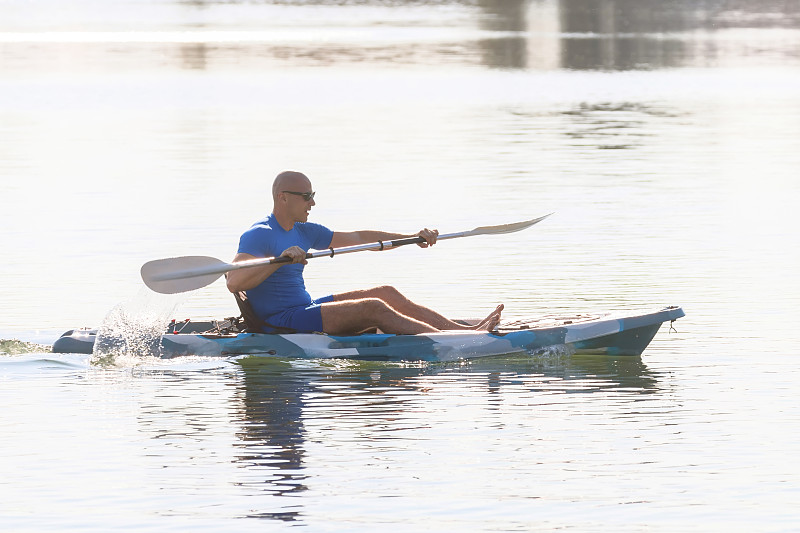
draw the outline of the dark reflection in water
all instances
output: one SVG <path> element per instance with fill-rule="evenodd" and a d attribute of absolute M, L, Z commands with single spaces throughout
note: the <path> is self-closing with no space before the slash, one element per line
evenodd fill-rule
<path fill-rule="evenodd" d="M 481 66 L 509 70 L 542 70 L 565 69 L 618 70 L 713 66 L 723 61 L 757 60 L 757 64 L 799 62 L 798 37 L 792 33 L 760 34 L 719 39 L 710 36 L 729 29 L 772 29 L 795 30 L 800 28 L 800 0 L 757 0 L 489 0 L 436 2 L 457 7 L 461 18 L 452 22 L 426 14 L 424 2 L 371 0 L 359 2 L 316 1 L 279 3 L 287 9 L 300 5 L 311 20 L 276 20 L 259 11 L 266 6 L 244 3 L 231 8 L 227 2 L 199 0 L 181 4 L 184 9 L 164 32 L 160 30 L 147 37 L 128 41 L 127 30 L 110 36 L 108 42 L 93 39 L 61 42 L 0 41 L 0 70 L 9 72 L 34 68 L 57 71 L 68 65 L 119 70 L 142 67 L 204 70 L 232 66 L 254 70 L 296 66 L 384 66 L 421 65 Z M 195 20 L 221 6 L 242 19 L 226 25 L 198 24 Z M 339 9 L 350 9 L 355 19 L 346 25 L 323 20 L 325 11 L 315 14 L 314 8 Z M 421 10 L 410 20 L 394 15 L 409 6 Z M 240 29 L 255 33 L 257 38 L 240 40 L 235 35 Z M 228 34 L 221 40 L 204 37 L 220 30 Z M 181 33 L 177 42 L 170 41 L 174 36 L 161 37 L 171 30 Z M 333 32 L 315 38 L 315 31 Z M 293 35 L 286 41 L 275 35 Z M 129 28 L 147 32 L 152 28 Z M 381 8 L 359 11 L 359 7 Z"/>
<path fill-rule="evenodd" d="M 324 365 L 299 369 L 288 362 L 259 360 L 252 358 L 241 361 L 241 381 L 236 384 L 240 430 L 237 434 L 240 441 L 236 455 L 240 466 L 249 470 L 247 488 L 277 496 L 296 496 L 308 491 L 309 476 L 305 466 L 308 432 L 306 425 L 312 421 L 315 428 L 315 438 L 337 439 L 327 428 L 346 428 L 361 441 L 392 440 L 394 432 L 429 426 L 430 422 L 419 415 L 432 409 L 429 391 L 447 386 L 448 394 L 462 394 L 474 399 L 476 391 L 485 393 L 477 405 L 488 417 L 505 397 L 529 396 L 530 408 L 536 409 L 537 401 L 544 402 L 554 393 L 589 394 L 601 391 L 620 391 L 638 396 L 660 392 L 659 382 L 639 358 L 575 357 L 558 357 L 543 359 L 521 354 L 514 356 L 473 361 L 469 363 L 402 367 L 373 363 L 343 362 L 336 366 Z M 252 514 L 248 516 L 286 521 L 302 520 L 302 505 L 299 500 L 289 498 L 286 510 Z M 425 410 L 413 409 L 421 403 L 425 403 Z"/>
<path fill-rule="evenodd" d="M 528 40 L 522 33 L 528 30 L 528 16 L 527 9 L 529 1 L 523 0 L 511 0 L 507 1 L 487 0 L 480 0 L 478 4 L 483 12 L 480 21 L 483 29 L 495 32 L 513 32 L 519 34 L 480 40 L 478 45 L 482 50 L 482 63 L 491 68 L 512 69 L 519 69 L 528 67 Z"/>
<path fill-rule="evenodd" d="M 569 137 L 573 145 L 605 150 L 638 148 L 647 145 L 647 138 L 653 135 L 652 131 L 658 128 L 649 128 L 649 124 L 656 121 L 661 122 L 680 117 L 673 112 L 657 107 L 640 103 L 622 102 L 618 103 L 582 103 L 562 113 L 570 119 L 565 135 Z"/>
<path fill-rule="evenodd" d="M 241 441 L 239 448 L 237 460 L 241 466 L 258 471 L 248 478 L 257 486 L 252 488 L 269 492 L 277 496 L 286 496 L 307 491 L 303 462 L 305 434 L 303 419 L 304 396 L 312 389 L 311 380 L 305 373 L 295 373 L 286 365 L 279 363 L 255 369 L 244 367 L 243 381 L 237 389 L 241 405 L 239 413 L 243 428 L 236 434 Z M 294 522 L 301 514 L 297 509 L 254 514 L 249 516 Z"/>
<path fill-rule="evenodd" d="M 386 394 L 387 388 L 413 390 L 415 388 L 404 384 L 405 379 L 419 375 L 427 371 L 419 368 L 397 368 L 374 370 L 363 368 L 354 372 L 320 369 L 303 370 L 292 367 L 290 363 L 278 361 L 261 361 L 256 358 L 242 361 L 242 381 L 237 390 L 240 403 L 241 431 L 237 434 L 241 442 L 237 460 L 242 467 L 254 470 L 250 476 L 249 488 L 270 493 L 276 496 L 293 496 L 308 490 L 304 463 L 306 435 L 304 420 L 309 417 L 309 405 L 332 396 L 331 389 L 339 386 L 378 396 Z M 293 507 L 291 510 L 252 514 L 248 516 L 286 521 L 294 521 L 301 517 L 301 511 Z M 381 420 L 375 420 L 372 410 L 369 423 L 381 424 Z M 386 413 L 399 409 L 394 401 Z"/>
<path fill-rule="evenodd" d="M 485 383 L 486 391 L 495 394 L 504 392 L 504 385 L 525 383 L 525 389 L 529 392 L 545 391 L 549 393 L 592 393 L 601 390 L 616 390 L 621 389 L 638 394 L 652 394 L 660 391 L 657 375 L 649 370 L 641 358 L 631 357 L 614 358 L 610 357 L 582 357 L 578 356 L 550 361 L 520 355 L 489 361 L 474 360 L 467 368 L 467 373 L 484 374 L 487 378 Z"/>
<path fill-rule="evenodd" d="M 180 48 L 181 62 L 184 68 L 196 70 L 202 70 L 208 67 L 207 62 L 209 50 L 209 45 L 205 43 L 193 43 L 189 44 L 183 45 Z"/>
<path fill-rule="evenodd" d="M 280 371 L 270 370 L 246 370 L 241 390 L 243 409 L 241 414 L 245 424 L 237 436 L 244 442 L 243 453 L 238 459 L 245 465 L 270 467 L 282 473 L 270 482 L 269 490 L 281 495 L 306 490 L 302 482 L 305 477 L 296 473 L 302 470 L 303 456 L 304 429 L 302 419 L 303 396 L 310 391 L 309 379 L 305 375 L 287 372 L 282 376 Z"/>
<path fill-rule="evenodd" d="M 675 37 L 669 38 L 664 34 L 689 31 L 701 28 L 712 29 L 716 27 L 713 14 L 721 5 L 714 7 L 710 4 L 723 2 L 669 2 L 632 0 L 560 0 L 560 29 L 566 36 L 561 43 L 562 67 L 574 69 L 604 69 L 625 70 L 643 68 L 660 68 L 680 66 L 692 57 L 691 41 Z"/>
<path fill-rule="evenodd" d="M 642 148 L 652 143 L 652 138 L 666 128 L 679 127 L 681 120 L 685 120 L 686 113 L 665 105 L 620 101 L 612 102 L 581 102 L 559 109 L 543 111 L 522 106 L 507 110 L 512 119 L 507 123 L 504 134 L 518 143 L 535 141 L 523 141 L 523 139 L 534 139 L 543 121 L 557 117 L 562 124 L 561 134 L 566 137 L 570 146 L 593 150 L 625 150 Z"/>

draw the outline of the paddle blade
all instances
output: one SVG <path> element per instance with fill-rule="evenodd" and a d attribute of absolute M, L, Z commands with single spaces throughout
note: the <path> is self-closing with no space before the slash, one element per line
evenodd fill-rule
<path fill-rule="evenodd" d="M 495 226 L 485 226 L 476 228 L 466 233 L 469 235 L 498 234 L 503 234 L 517 232 L 532 226 L 553 214 L 551 213 L 531 220 Z"/>
<path fill-rule="evenodd" d="M 204 287 L 214 282 L 225 272 L 229 270 L 231 265 L 213 257 L 199 256 L 186 256 L 182 257 L 169 258 L 150 261 L 144 264 L 141 269 L 141 276 L 147 287 L 156 292 L 163 294 L 172 294 L 194 290 Z"/>

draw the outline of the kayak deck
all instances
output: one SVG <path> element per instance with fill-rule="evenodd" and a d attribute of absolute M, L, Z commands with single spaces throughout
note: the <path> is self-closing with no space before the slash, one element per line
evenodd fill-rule
<path fill-rule="evenodd" d="M 450 361 L 523 352 L 533 353 L 556 346 L 565 346 L 570 353 L 639 356 L 656 334 L 662 323 L 680 318 L 685 315 L 680 307 L 668 307 L 657 311 L 632 314 L 588 314 L 554 315 L 535 318 L 505 321 L 494 331 L 448 331 L 416 335 L 401 335 L 374 333 L 351 336 L 340 336 L 321 334 L 269 334 L 232 331 L 229 321 L 217 322 L 173 322 L 161 340 L 161 357 L 168 358 L 188 355 L 229 357 L 246 355 L 283 358 L 348 359 L 383 361 Z M 63 353 L 92 353 L 97 330 L 71 330 L 62 335 L 53 346 L 53 351 Z"/>

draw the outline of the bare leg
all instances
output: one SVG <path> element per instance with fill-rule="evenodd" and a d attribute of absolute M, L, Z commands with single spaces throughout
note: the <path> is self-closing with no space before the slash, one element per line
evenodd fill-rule
<path fill-rule="evenodd" d="M 394 309 L 382 300 L 374 298 L 366 298 L 332 302 L 320 305 L 324 332 L 332 334 L 347 335 L 357 334 L 367 329 L 376 328 L 388 333 L 401 334 L 408 334 L 431 333 L 440 331 L 430 325 L 403 314 Z"/>
<path fill-rule="evenodd" d="M 426 307 L 415 303 L 408 299 L 393 287 L 389 286 L 383 286 L 334 295 L 334 302 L 342 302 L 370 298 L 381 300 L 394 310 L 401 314 L 439 330 L 493 330 L 500 321 L 500 315 L 503 309 L 503 304 L 499 305 L 494 311 L 476 326 L 466 326 L 453 321 Z"/>

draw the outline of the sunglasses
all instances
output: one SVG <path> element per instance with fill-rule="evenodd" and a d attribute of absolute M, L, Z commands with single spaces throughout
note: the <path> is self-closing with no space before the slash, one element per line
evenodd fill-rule
<path fill-rule="evenodd" d="M 281 191 L 282 193 L 286 193 L 302 197 L 304 201 L 308 202 L 309 201 L 313 200 L 315 195 L 315 192 L 305 192 L 285 191 Z"/>

